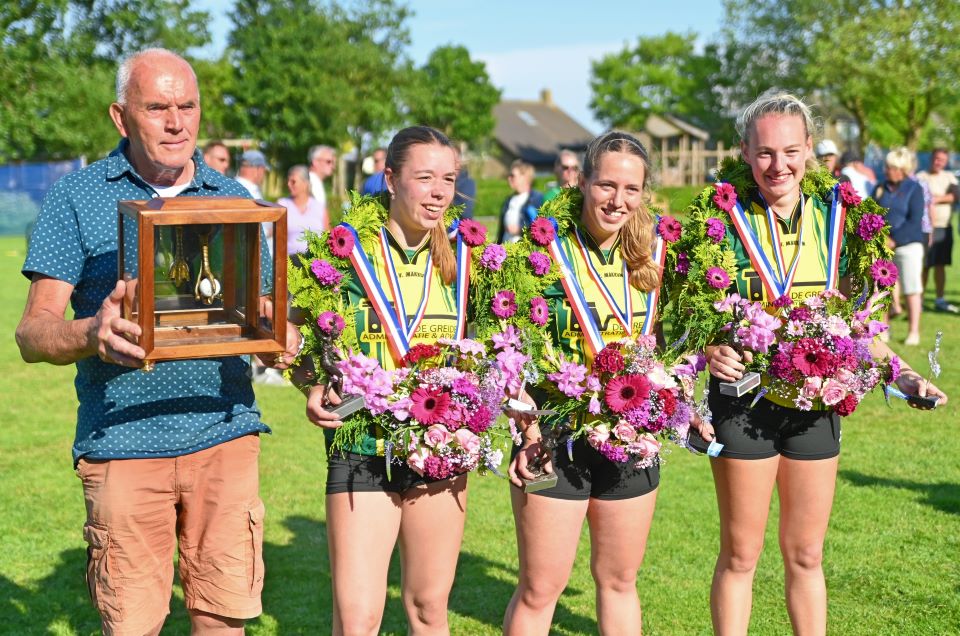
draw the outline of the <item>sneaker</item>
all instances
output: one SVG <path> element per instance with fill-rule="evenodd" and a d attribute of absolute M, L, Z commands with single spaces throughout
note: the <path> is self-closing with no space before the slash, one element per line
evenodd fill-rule
<path fill-rule="evenodd" d="M 911 346 L 916 346 L 920 344 L 920 338 L 919 334 L 909 334 L 904 341 L 904 345 Z"/>
<path fill-rule="evenodd" d="M 955 314 L 960 313 L 960 308 L 950 303 L 943 298 L 939 298 L 935 300 L 934 305 L 936 310 L 942 312 L 954 313 Z"/>

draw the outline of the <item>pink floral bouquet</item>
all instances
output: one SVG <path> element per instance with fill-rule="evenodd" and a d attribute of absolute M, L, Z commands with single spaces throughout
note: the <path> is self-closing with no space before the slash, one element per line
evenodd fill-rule
<path fill-rule="evenodd" d="M 614 462 L 633 462 L 638 469 L 660 464 L 663 441 L 668 439 L 681 446 L 685 446 L 690 421 L 695 408 L 695 385 L 698 373 L 706 367 L 702 355 L 688 356 L 673 364 L 665 364 L 656 350 L 656 339 L 646 335 L 609 344 L 594 359 L 592 369 L 574 362 L 560 360 L 556 371 L 546 376 L 555 386 L 557 397 L 550 400 L 549 407 L 571 417 L 571 421 L 582 421 L 568 441 L 568 452 L 572 452 L 572 439 L 582 436 L 603 456 Z"/>
<path fill-rule="evenodd" d="M 336 364 L 343 375 L 343 394 L 363 396 L 369 414 L 384 433 L 384 447 L 388 468 L 394 460 L 404 462 L 419 474 L 436 479 L 442 479 L 476 470 L 497 472 L 504 453 L 495 440 L 507 436 L 494 425 L 505 400 L 505 387 L 513 378 L 496 358 L 488 356 L 484 345 L 471 339 L 440 339 L 437 344 L 413 346 L 404 358 L 405 366 L 392 371 L 385 371 L 375 359 L 352 353 Z"/>
<path fill-rule="evenodd" d="M 796 306 L 787 298 L 776 301 L 785 324 L 779 329 L 766 372 L 769 380 L 764 389 L 791 401 L 800 410 L 811 410 L 817 401 L 843 416 L 853 413 L 866 394 L 879 385 L 895 381 L 899 374 L 900 363 L 896 356 L 883 360 L 875 360 L 868 347 L 875 337 L 889 328 L 885 323 L 871 317 L 883 311 L 882 301 L 890 292 L 879 291 L 855 304 L 850 302 L 837 290 L 828 290 L 807 298 Z"/>

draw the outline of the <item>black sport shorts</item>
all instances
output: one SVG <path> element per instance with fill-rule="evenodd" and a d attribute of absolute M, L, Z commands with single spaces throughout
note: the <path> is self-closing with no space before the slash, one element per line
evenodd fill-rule
<path fill-rule="evenodd" d="M 394 462 L 391 467 L 390 480 L 387 476 L 385 456 L 370 456 L 329 450 L 326 489 L 326 495 L 350 492 L 382 492 L 401 493 L 418 486 L 441 481 L 420 475 L 407 465 Z"/>
<path fill-rule="evenodd" d="M 552 463 L 559 480 L 555 486 L 530 494 L 560 499 L 582 501 L 591 498 L 606 500 L 618 500 L 638 497 L 654 491 L 659 486 L 659 466 L 641 469 L 634 468 L 634 462 L 618 463 L 605 458 L 582 437 L 573 442 L 573 462 L 569 458 L 566 444 L 569 434 L 563 434 L 553 452 Z M 514 445 L 513 454 L 517 454 L 521 448 Z"/>
<path fill-rule="evenodd" d="M 933 241 L 926 253 L 925 267 L 944 266 L 952 265 L 953 234 L 950 225 L 945 228 L 934 228 L 933 233 Z"/>
<path fill-rule="evenodd" d="M 754 392 L 738 398 L 720 394 L 718 379 L 710 377 L 709 406 L 712 413 L 712 421 L 718 443 L 725 444 L 719 456 L 740 459 L 762 459 L 780 455 L 797 460 L 816 460 L 834 457 L 839 454 L 841 433 L 840 417 L 831 410 L 827 411 L 816 410 L 804 411 L 778 405 L 762 398 L 751 409 L 750 404 L 756 396 Z"/>

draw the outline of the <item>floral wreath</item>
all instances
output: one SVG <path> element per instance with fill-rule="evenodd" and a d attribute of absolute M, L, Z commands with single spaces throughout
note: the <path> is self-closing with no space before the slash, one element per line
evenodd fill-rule
<path fill-rule="evenodd" d="M 739 200 L 748 200 L 757 187 L 750 166 L 740 158 L 727 158 L 721 163 L 716 183 L 701 191 L 686 210 L 688 217 L 681 239 L 669 244 L 664 271 L 664 296 L 669 301 L 661 316 L 668 322 L 675 337 L 685 337 L 689 348 L 700 351 L 714 340 L 729 317 L 714 308 L 714 303 L 723 300 L 736 273 L 736 258 L 727 234 L 735 232 L 729 213 Z M 800 184 L 801 192 L 808 196 L 817 196 L 821 201 L 831 202 L 836 191 L 846 209 L 844 236 L 846 241 L 847 271 L 854 297 L 867 295 L 872 282 L 877 289 L 891 287 L 896 280 L 896 268 L 891 261 L 893 252 L 887 246 L 889 228 L 884 219 L 885 211 L 872 199 L 862 199 L 848 181 L 839 184 L 824 167 L 807 171 Z"/>

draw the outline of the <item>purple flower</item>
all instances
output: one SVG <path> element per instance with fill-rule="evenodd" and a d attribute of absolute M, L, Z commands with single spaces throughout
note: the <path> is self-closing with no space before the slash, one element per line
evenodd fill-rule
<path fill-rule="evenodd" d="M 725 270 L 719 267 L 711 267 L 706 271 L 706 276 L 708 284 L 716 289 L 726 289 L 730 284 L 730 280 L 729 276 Z"/>
<path fill-rule="evenodd" d="M 549 272 L 551 264 L 550 257 L 545 253 L 537 251 L 532 251 L 528 257 L 529 262 L 535 275 L 540 276 L 544 276 Z"/>
<path fill-rule="evenodd" d="M 888 260 L 883 259 L 879 259 L 872 264 L 870 269 L 871 275 L 875 282 L 882 287 L 891 287 L 896 283 L 898 276 L 898 270 L 895 264 Z"/>
<path fill-rule="evenodd" d="M 321 284 L 327 286 L 334 286 L 340 283 L 344 275 L 326 260 L 322 260 L 314 259 L 311 264 L 311 270 Z"/>
<path fill-rule="evenodd" d="M 619 445 L 614 445 L 608 442 L 603 442 L 597 450 L 608 460 L 621 463 L 627 462 L 629 458 L 624 447 Z"/>
<path fill-rule="evenodd" d="M 502 245 L 496 244 L 489 244 L 484 250 L 481 256 L 480 263 L 484 268 L 493 271 L 499 271 L 506 257 L 506 252 Z"/>
<path fill-rule="evenodd" d="M 744 317 L 750 324 L 746 327 L 741 327 L 737 330 L 737 334 L 744 346 L 753 351 L 766 353 L 775 339 L 775 332 L 782 324 L 780 320 L 768 314 L 757 304 L 749 304 L 744 311 Z"/>
<path fill-rule="evenodd" d="M 720 219 L 711 217 L 706 220 L 706 235 L 715 243 L 719 243 L 726 237 L 726 224 Z"/>
<path fill-rule="evenodd" d="M 509 290 L 502 290 L 495 295 L 492 302 L 492 312 L 499 318 L 508 318 L 512 316 L 516 313 L 517 307 L 515 293 Z"/>
<path fill-rule="evenodd" d="M 871 241 L 883 227 L 885 223 L 883 218 L 875 214 L 869 213 L 862 216 L 858 225 L 857 234 L 865 241 Z"/>
<path fill-rule="evenodd" d="M 676 272 L 686 275 L 689 271 L 690 265 L 689 256 L 684 252 L 682 252 L 677 254 L 677 263 L 675 269 Z"/>
<path fill-rule="evenodd" d="M 549 374 L 548 379 L 556 383 L 559 390 L 569 397 L 578 398 L 584 393 L 584 387 L 580 384 L 587 378 L 587 367 L 573 362 L 562 361 L 558 372 Z"/>
<path fill-rule="evenodd" d="M 792 305 L 792 300 L 789 294 L 784 294 L 773 301 L 773 306 L 777 308 L 781 308 L 788 307 Z"/>

